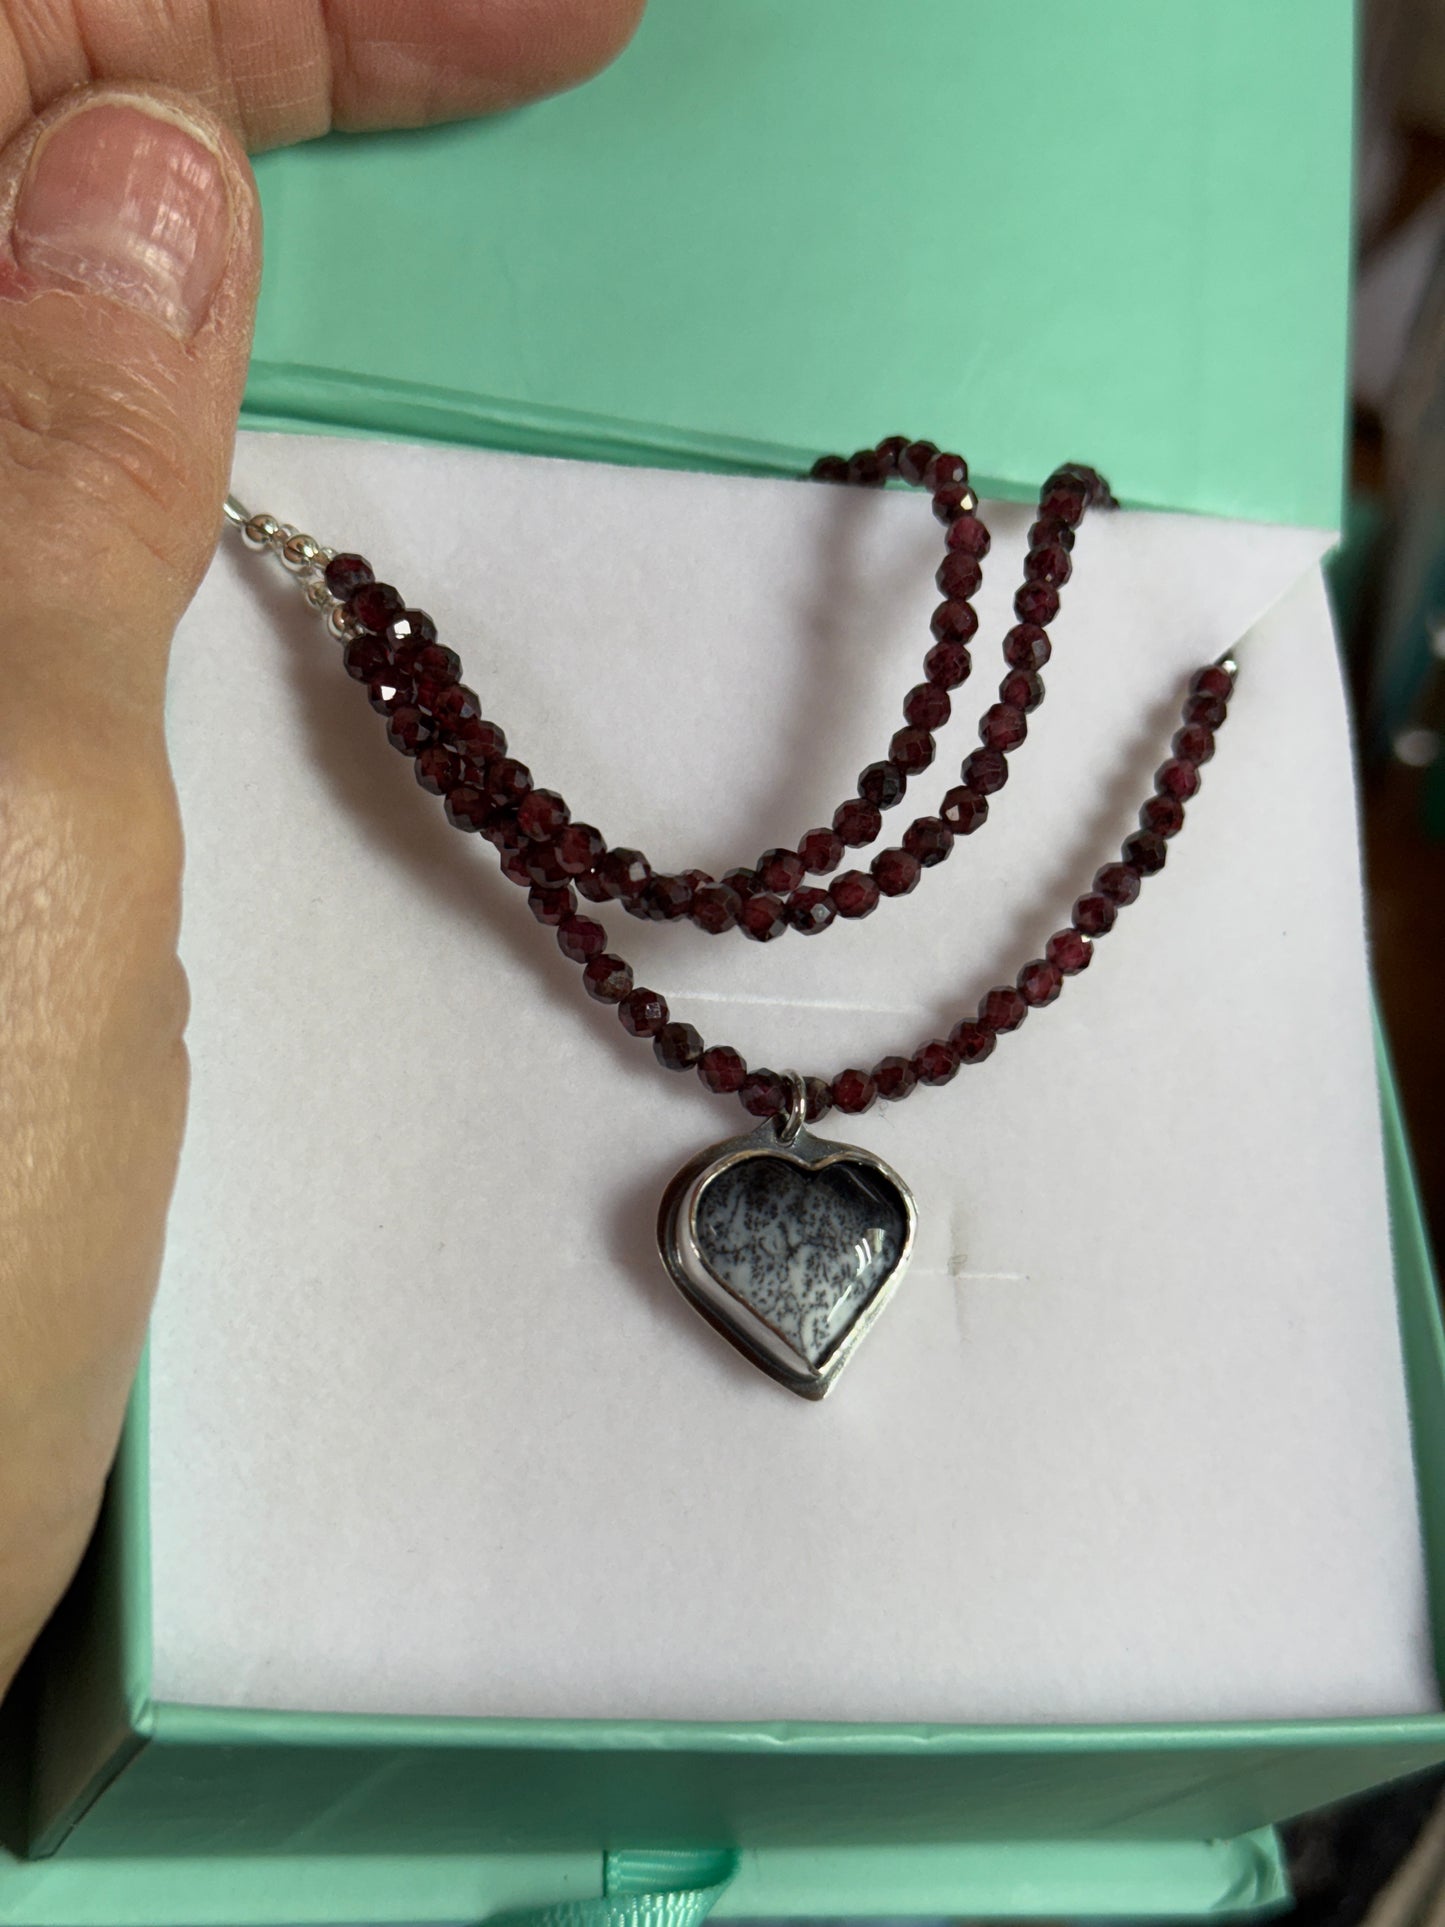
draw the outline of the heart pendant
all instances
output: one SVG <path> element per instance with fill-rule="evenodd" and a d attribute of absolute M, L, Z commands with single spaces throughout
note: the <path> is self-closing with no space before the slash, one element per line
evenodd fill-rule
<path fill-rule="evenodd" d="M 801 1124 L 801 1080 L 792 1080 L 795 1098 L 786 1116 L 702 1151 L 675 1176 L 662 1199 L 658 1224 L 659 1249 L 671 1277 L 693 1304 L 742 1354 L 789 1389 L 812 1400 L 824 1397 L 904 1274 L 917 1226 L 914 1202 L 907 1185 L 885 1162 L 866 1150 L 817 1138 Z"/>

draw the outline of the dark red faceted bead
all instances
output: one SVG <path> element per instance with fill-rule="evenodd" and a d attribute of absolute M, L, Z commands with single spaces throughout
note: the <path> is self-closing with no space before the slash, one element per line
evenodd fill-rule
<path fill-rule="evenodd" d="M 968 469 L 966 461 L 959 455 L 947 452 L 940 452 L 935 455 L 926 467 L 923 477 L 923 485 L 934 491 L 947 487 L 961 487 L 966 485 L 968 480 Z"/>
<path fill-rule="evenodd" d="M 1190 695 L 1181 710 L 1185 726 L 1198 726 L 1214 730 L 1222 725 L 1227 715 L 1227 704 L 1219 697 L 1206 693 Z"/>
<path fill-rule="evenodd" d="M 557 927 L 558 944 L 563 954 L 571 961 L 581 964 L 603 952 L 606 947 L 606 930 L 599 922 L 581 915 L 573 915 Z"/>
<path fill-rule="evenodd" d="M 829 892 L 839 915 L 851 919 L 861 918 L 871 913 L 877 906 L 880 895 L 878 884 L 872 876 L 854 869 L 834 879 Z"/>
<path fill-rule="evenodd" d="M 637 987 L 630 992 L 618 1003 L 619 1017 L 625 1029 L 633 1036 L 648 1037 L 656 1035 L 668 1022 L 669 1010 L 665 998 L 649 988 Z"/>
<path fill-rule="evenodd" d="M 684 877 L 668 874 L 656 874 L 638 899 L 643 910 L 650 920 L 658 922 L 678 921 L 691 913 L 694 891 Z"/>
<path fill-rule="evenodd" d="M 627 901 L 639 897 L 652 878 L 651 865 L 639 850 L 620 846 L 609 850 L 597 861 L 596 872 L 608 894 L 614 900 Z"/>
<path fill-rule="evenodd" d="M 393 585 L 371 581 L 359 586 L 348 598 L 346 604 L 347 613 L 364 628 L 378 634 L 384 632 L 388 626 L 404 610 L 404 602 Z"/>
<path fill-rule="evenodd" d="M 939 586 L 943 587 L 942 576 L 957 557 L 965 557 L 980 562 L 989 552 L 991 541 L 989 531 L 976 514 L 969 513 L 960 516 L 950 524 L 947 540 L 948 556 L 938 574 Z M 957 593 L 950 588 L 946 593 Z"/>
<path fill-rule="evenodd" d="M 831 1089 L 833 1101 L 838 1110 L 850 1115 L 864 1112 L 871 1108 L 878 1095 L 876 1084 L 870 1074 L 858 1069 L 846 1069 L 832 1080 Z"/>
<path fill-rule="evenodd" d="M 1062 989 L 1063 972 L 1057 964 L 1046 959 L 1036 959 L 1024 965 L 1018 974 L 1017 986 L 1026 1003 L 1032 1007 L 1044 1006 L 1055 1000 Z"/>
<path fill-rule="evenodd" d="M 897 474 L 899 459 L 909 445 L 909 437 L 897 435 L 885 438 L 876 445 L 876 452 L 884 466 L 885 470 L 890 476 Z"/>
<path fill-rule="evenodd" d="M 670 1022 L 654 1037 L 653 1048 L 658 1062 L 666 1069 L 679 1072 L 690 1069 L 697 1065 L 703 1054 L 704 1046 L 702 1036 L 692 1025 L 681 1022 Z"/>
<path fill-rule="evenodd" d="M 570 875 L 580 875 L 592 869 L 605 851 L 605 842 L 599 830 L 588 824 L 567 822 L 554 839 L 558 859 L 565 872 Z M 525 804 L 519 808 L 519 819 L 525 823 Z"/>
<path fill-rule="evenodd" d="M 914 1091 L 918 1080 L 912 1064 L 908 1058 L 895 1055 L 884 1057 L 874 1066 L 871 1074 L 879 1097 L 890 1102 L 901 1101 Z"/>
<path fill-rule="evenodd" d="M 742 901 L 735 891 L 722 883 L 712 883 L 699 886 L 694 890 L 690 915 L 696 926 L 710 934 L 721 934 L 735 927 Z"/>
<path fill-rule="evenodd" d="M 908 444 L 897 458 L 897 470 L 902 479 L 913 486 L 922 486 L 931 464 L 940 451 L 931 441 L 922 440 Z"/>
<path fill-rule="evenodd" d="M 1045 666 L 1051 657 L 1052 644 L 1045 630 L 1034 624 L 1019 624 L 1009 631 L 1004 640 L 1003 654 L 1010 666 L 1027 671 L 1035 671 Z"/>
<path fill-rule="evenodd" d="M 808 872 L 815 874 L 827 874 L 834 870 L 842 859 L 845 847 L 841 838 L 833 829 L 813 829 L 801 839 L 798 847 Z M 892 765 L 881 765 L 891 770 Z"/>
<path fill-rule="evenodd" d="M 535 882 L 532 872 L 531 852 L 533 847 L 528 843 L 523 849 L 509 850 L 503 847 L 500 868 L 505 878 L 519 887 L 530 888 Z"/>
<path fill-rule="evenodd" d="M 740 902 L 745 901 L 761 887 L 754 871 L 746 867 L 739 867 L 727 871 L 720 880 L 723 885 L 731 889 L 738 897 Z"/>
<path fill-rule="evenodd" d="M 831 1089 L 826 1080 L 814 1075 L 804 1077 L 804 1116 L 807 1123 L 817 1122 L 833 1108 Z"/>
<path fill-rule="evenodd" d="M 907 774 L 892 762 L 881 761 L 869 765 L 859 776 L 857 786 L 859 797 L 881 809 L 890 808 L 900 801 L 906 792 Z M 945 692 L 938 691 L 946 706 L 948 701 Z M 917 721 L 917 717 L 910 717 L 910 721 Z M 909 705 L 905 702 L 905 713 Z"/>
<path fill-rule="evenodd" d="M 849 479 L 848 464 L 844 458 L 835 454 L 821 456 L 814 464 L 810 472 L 811 479 L 836 484 L 846 483 Z"/>
<path fill-rule="evenodd" d="M 917 774 L 931 764 L 936 753 L 936 743 L 929 729 L 909 726 L 896 732 L 890 742 L 889 759 L 908 775 Z"/>
<path fill-rule="evenodd" d="M 1186 801 L 1197 793 L 1201 783 L 1200 773 L 1197 765 L 1172 757 L 1155 772 L 1155 787 L 1162 793 L 1170 795 L 1181 801 Z"/>
<path fill-rule="evenodd" d="M 1167 859 L 1167 844 L 1162 837 L 1153 832 L 1142 830 L 1133 834 L 1124 841 L 1121 854 L 1124 862 L 1144 876 L 1156 874 L 1164 867 Z"/>
<path fill-rule="evenodd" d="M 481 831 L 492 812 L 492 805 L 482 791 L 474 785 L 465 783 L 456 786 L 447 792 L 444 805 L 446 816 L 453 826 L 465 831 Z"/>
<path fill-rule="evenodd" d="M 1059 520 L 1071 527 L 1076 527 L 1081 520 L 1088 504 L 1090 490 L 1086 484 L 1061 470 L 1049 479 L 1040 495 L 1040 513 Z"/>
<path fill-rule="evenodd" d="M 834 813 L 833 828 L 848 847 L 862 847 L 875 840 L 881 831 L 882 819 L 878 806 L 860 798 L 842 803 Z"/>
<path fill-rule="evenodd" d="M 747 1075 L 746 1063 L 741 1054 L 730 1046 L 716 1045 L 704 1050 L 697 1064 L 699 1079 L 710 1092 L 721 1095 L 731 1094 L 739 1090 Z"/>
<path fill-rule="evenodd" d="M 507 739 L 500 726 L 484 718 L 477 717 L 449 721 L 444 726 L 444 734 L 469 760 L 480 765 L 507 754 Z"/>
<path fill-rule="evenodd" d="M 1174 796 L 1156 794 L 1148 799 L 1142 806 L 1139 813 L 1139 820 L 1142 828 L 1166 838 L 1172 837 L 1182 828 L 1184 820 L 1184 805 Z"/>
<path fill-rule="evenodd" d="M 979 585 L 981 574 L 977 558 L 965 551 L 947 553 L 935 574 L 935 583 L 942 595 L 951 600 L 963 600 L 974 594 Z"/>
<path fill-rule="evenodd" d="M 967 642 L 978 630 L 978 618 L 976 612 L 966 600 L 951 599 L 939 604 L 931 616 L 930 629 L 936 639 L 943 642 Z"/>
<path fill-rule="evenodd" d="M 1008 766 L 1005 754 L 997 749 L 982 749 L 972 753 L 962 762 L 961 773 L 963 785 L 982 795 L 992 794 L 1004 786 L 1008 778 Z"/>
<path fill-rule="evenodd" d="M 366 559 L 356 553 L 343 553 L 335 556 L 325 565 L 324 576 L 326 587 L 334 597 L 345 603 L 359 589 L 373 579 L 373 571 Z"/>
<path fill-rule="evenodd" d="M 971 655 L 964 643 L 938 642 L 926 655 L 924 665 L 927 680 L 945 689 L 955 688 L 967 679 L 971 670 Z"/>
<path fill-rule="evenodd" d="M 532 788 L 531 774 L 526 766 L 510 758 L 502 757 L 488 763 L 483 786 L 494 807 L 500 809 L 514 809 Z"/>
<path fill-rule="evenodd" d="M 965 786 L 958 786 L 946 793 L 940 808 L 940 816 L 954 836 L 971 834 L 988 819 L 988 803 L 983 795 Z"/>
<path fill-rule="evenodd" d="M 919 1082 L 931 1086 L 946 1084 L 956 1075 L 960 1062 L 958 1054 L 950 1042 L 942 1039 L 934 1039 L 920 1047 L 912 1059 L 912 1065 Z"/>
<path fill-rule="evenodd" d="M 1027 713 L 1037 708 L 1041 703 L 1045 694 L 1043 680 L 1035 673 L 1020 669 L 1013 671 L 1005 677 L 1000 686 L 1000 698 L 1004 703 Z"/>
<path fill-rule="evenodd" d="M 986 748 L 1008 752 L 1019 746 L 1027 736 L 1027 721 L 1023 710 L 1005 703 L 992 705 L 980 720 L 979 731 L 980 740 Z"/>
<path fill-rule="evenodd" d="M 1028 1006 L 1023 994 L 1014 986 L 998 986 L 988 992 L 979 1004 L 978 1020 L 981 1025 L 995 1032 L 1006 1032 L 1014 1030 L 1024 1021 Z"/>
<path fill-rule="evenodd" d="M 518 825 L 525 835 L 539 842 L 552 842 L 570 821 L 570 811 L 563 797 L 557 792 L 546 789 L 533 789 L 524 796 L 517 808 Z"/>
<path fill-rule="evenodd" d="M 946 691 L 937 685 L 929 682 L 924 682 L 915 686 L 905 698 L 903 706 L 904 717 L 910 725 L 930 731 L 940 728 L 948 721 L 951 713 L 951 701 Z"/>
<path fill-rule="evenodd" d="M 1171 747 L 1176 757 L 1197 766 L 1210 760 L 1214 754 L 1215 744 L 1213 731 L 1203 725 L 1191 724 L 1183 727 L 1176 732 L 1172 740 Z"/>
<path fill-rule="evenodd" d="M 964 1020 L 954 1026 L 949 1035 L 948 1041 L 956 1053 L 960 1064 L 969 1065 L 983 1061 L 996 1048 L 996 1032 L 972 1020 Z"/>
<path fill-rule="evenodd" d="M 740 905 L 737 922 L 747 936 L 758 942 L 769 942 L 782 935 L 787 927 L 787 921 L 782 900 L 777 895 L 764 891 L 751 896 Z"/>
<path fill-rule="evenodd" d="M 888 477 L 888 473 L 883 462 L 873 449 L 864 449 L 856 452 L 849 460 L 847 466 L 847 480 L 851 485 L 866 487 L 883 487 Z"/>
<path fill-rule="evenodd" d="M 475 692 L 463 684 L 452 682 L 423 681 L 418 683 L 418 705 L 427 709 L 442 727 L 450 729 L 458 725 L 469 724 L 480 719 L 480 704 Z"/>
<path fill-rule="evenodd" d="M 529 858 L 532 852 L 532 844 L 517 827 L 514 812 L 491 808 L 483 828 L 483 833 L 487 841 L 500 851 L 506 853 L 522 853 Z"/>
<path fill-rule="evenodd" d="M 816 934 L 825 929 L 835 920 L 836 910 L 832 896 L 825 890 L 809 887 L 795 890 L 786 901 L 785 911 L 789 924 L 803 935 Z"/>
<path fill-rule="evenodd" d="M 463 775 L 462 761 L 454 752 L 434 744 L 418 751 L 414 765 L 414 772 L 418 784 L 432 794 L 443 795 L 461 783 Z"/>
<path fill-rule="evenodd" d="M 426 647 L 437 646 L 437 631 L 434 621 L 424 610 L 406 608 L 387 625 L 385 636 L 394 653 L 399 654 L 404 651 L 409 665 L 415 667 L 415 657 Z M 446 650 L 445 655 L 438 658 L 438 668 L 442 667 L 447 656 L 457 661 L 452 651 Z"/>
<path fill-rule="evenodd" d="M 785 896 L 802 883 L 806 867 L 801 857 L 794 851 L 781 848 L 773 848 L 763 853 L 756 864 L 756 871 L 763 890 L 776 895 Z"/>
<path fill-rule="evenodd" d="M 1141 886 L 1139 873 L 1126 863 L 1120 862 L 1103 866 L 1096 874 L 1094 880 L 1094 890 L 1118 907 L 1127 907 L 1137 899 Z"/>
<path fill-rule="evenodd" d="M 763 1118 L 779 1115 L 787 1106 L 787 1093 L 784 1080 L 771 1070 L 761 1069 L 748 1074 L 738 1088 L 739 1099 L 744 1109 L 752 1116 Z"/>
<path fill-rule="evenodd" d="M 1117 908 L 1109 898 L 1097 892 L 1092 892 L 1078 898 L 1074 906 L 1072 915 L 1075 929 L 1092 938 L 1106 934 L 1112 929 L 1117 917 Z"/>
<path fill-rule="evenodd" d="M 343 668 L 352 679 L 369 682 L 385 674 L 391 667 L 389 653 L 381 639 L 368 633 L 348 640 L 342 651 Z"/>
<path fill-rule="evenodd" d="M 569 884 L 562 883 L 553 885 L 534 884 L 528 894 L 528 905 L 538 922 L 555 928 L 576 913 L 576 897 Z"/>
<path fill-rule="evenodd" d="M 965 487 L 950 484 L 935 489 L 932 498 L 932 512 L 938 521 L 948 526 L 965 514 L 971 512 L 975 502 L 972 492 Z"/>
<path fill-rule="evenodd" d="M 1078 974 L 1089 965 L 1092 957 L 1092 946 L 1087 936 L 1073 928 L 1065 928 L 1053 934 L 1044 948 L 1046 957 L 1065 976 Z"/>
<path fill-rule="evenodd" d="M 587 993 L 597 1001 L 608 1004 L 619 1004 L 633 989 L 633 972 L 625 960 L 611 953 L 603 951 L 589 957 L 583 969 L 583 980 Z"/>
<path fill-rule="evenodd" d="M 1033 583 L 1040 583 L 1057 588 L 1068 582 L 1071 572 L 1071 557 L 1062 545 L 1050 544 L 1029 550 L 1025 558 L 1024 573 L 1026 580 Z"/>
<path fill-rule="evenodd" d="M 892 897 L 911 892 L 916 886 L 921 874 L 921 865 L 918 859 L 904 848 L 891 848 L 881 852 L 872 860 L 871 870 L 882 894 Z"/>
<path fill-rule="evenodd" d="M 1016 594 L 1014 600 L 1014 610 L 1020 621 L 1041 626 L 1048 624 L 1058 614 L 1059 598 L 1057 590 L 1044 583 L 1026 583 Z"/>
<path fill-rule="evenodd" d="M 1061 547 L 1066 551 L 1072 551 L 1076 540 L 1073 528 L 1053 517 L 1043 516 L 1031 526 L 1028 536 L 1028 549 L 1033 550 L 1053 546 Z"/>
<path fill-rule="evenodd" d="M 602 903 L 611 900 L 600 878 L 591 872 L 584 872 L 573 875 L 572 882 L 579 895 L 589 902 Z"/>
<path fill-rule="evenodd" d="M 419 689 L 425 686 L 429 693 L 458 682 L 461 674 L 461 662 L 456 653 L 444 645 L 434 641 L 418 647 L 404 646 L 394 652 L 396 664 L 414 677 Z"/>
<path fill-rule="evenodd" d="M 415 692 L 411 678 L 394 670 L 386 670 L 368 680 L 367 690 L 369 703 L 380 715 L 389 716 L 396 708 L 412 704 Z"/>
<path fill-rule="evenodd" d="M 710 872 L 695 868 L 691 868 L 681 873 L 682 879 L 694 893 L 699 888 L 715 883 L 715 879 Z"/>
<path fill-rule="evenodd" d="M 924 867 L 931 867 L 945 860 L 952 851 L 953 834 L 947 823 L 940 817 L 923 817 L 916 820 L 905 832 L 902 840 L 904 848 Z"/>
<path fill-rule="evenodd" d="M 436 732 L 433 720 L 412 704 L 394 708 L 388 719 L 387 736 L 393 747 L 408 755 L 414 755 L 434 741 Z"/>
<path fill-rule="evenodd" d="M 1191 693 L 1211 696 L 1227 703 L 1233 691 L 1235 677 L 1222 664 L 1213 664 L 1204 667 L 1195 672 L 1191 679 L 1189 686 Z"/>

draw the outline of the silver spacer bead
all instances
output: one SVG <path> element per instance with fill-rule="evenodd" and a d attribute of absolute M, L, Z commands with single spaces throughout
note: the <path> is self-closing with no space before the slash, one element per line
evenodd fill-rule
<path fill-rule="evenodd" d="M 262 550 L 274 543 L 282 527 L 272 515 L 264 513 L 259 513 L 251 516 L 242 529 L 242 539 L 246 546 L 254 550 Z"/>
<path fill-rule="evenodd" d="M 332 634 L 340 640 L 348 640 L 356 630 L 352 619 L 347 613 L 343 605 L 338 604 L 329 610 L 328 625 Z"/>
<path fill-rule="evenodd" d="M 288 537 L 281 550 L 281 560 L 289 572 L 299 574 L 310 568 L 316 561 L 319 554 L 319 544 L 308 534 L 298 533 Z"/>
<path fill-rule="evenodd" d="M 305 599 L 312 608 L 318 611 L 325 611 L 331 608 L 335 600 L 325 583 L 324 579 L 318 578 L 307 583 L 304 589 Z"/>

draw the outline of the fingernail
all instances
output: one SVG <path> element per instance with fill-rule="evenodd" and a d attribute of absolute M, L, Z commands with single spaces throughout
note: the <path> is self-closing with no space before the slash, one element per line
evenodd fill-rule
<path fill-rule="evenodd" d="M 231 228 L 230 197 L 219 157 L 177 121 L 128 102 L 100 101 L 81 108 L 42 135 L 30 159 L 16 205 L 12 243 L 17 264 L 37 281 L 95 292 L 154 317 L 176 335 L 188 337 L 204 322 L 227 262 Z"/>

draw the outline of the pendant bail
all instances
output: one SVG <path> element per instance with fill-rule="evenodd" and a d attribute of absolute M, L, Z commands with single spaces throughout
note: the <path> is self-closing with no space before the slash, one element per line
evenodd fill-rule
<path fill-rule="evenodd" d="M 795 1070 L 789 1069 L 783 1073 L 783 1080 L 788 1090 L 787 1110 L 779 1115 L 777 1122 L 777 1138 L 783 1145 L 791 1145 L 796 1139 L 806 1120 L 807 1087 L 804 1077 Z"/>

